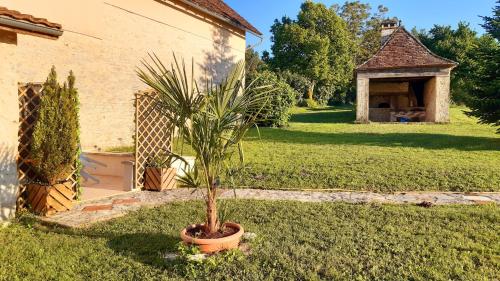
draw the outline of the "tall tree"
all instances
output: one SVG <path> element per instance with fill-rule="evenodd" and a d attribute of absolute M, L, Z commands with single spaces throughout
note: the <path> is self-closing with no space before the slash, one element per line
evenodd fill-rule
<path fill-rule="evenodd" d="M 354 66 L 354 55 L 352 51 L 355 45 L 345 22 L 338 16 L 333 8 L 328 8 L 323 4 L 307 1 L 302 4 L 296 21 L 284 16 L 281 21 L 276 20 L 271 29 L 273 46 L 271 47 L 273 55 L 270 63 L 275 69 L 292 71 L 305 76 L 312 81 L 322 85 L 327 85 L 332 88 L 332 92 L 342 90 L 351 82 Z M 325 100 L 329 97 L 318 97 Z"/>
<path fill-rule="evenodd" d="M 288 18 L 283 18 L 281 22 L 276 20 L 271 29 L 273 45 L 271 47 L 273 55 L 271 62 L 274 68 L 300 73 L 306 76 L 312 80 L 321 81 L 328 80 L 330 69 L 329 58 L 328 54 L 329 48 L 329 39 L 316 33 L 313 30 L 307 29 L 292 21 Z"/>
<path fill-rule="evenodd" d="M 385 17 L 388 11 L 387 7 L 380 5 L 377 8 L 377 12 L 372 13 L 372 7 L 367 3 L 362 3 L 359 1 L 346 2 L 341 6 L 334 4 L 333 8 L 346 23 L 350 32 L 356 43 L 356 63 L 360 64 L 368 59 L 380 48 L 381 34 L 381 24 Z"/>
<path fill-rule="evenodd" d="M 267 65 L 266 64 L 260 57 L 258 53 L 252 48 L 247 48 L 245 54 L 245 73 L 247 78 L 246 79 L 247 82 L 251 81 L 257 74 L 257 73 L 267 69 Z"/>
<path fill-rule="evenodd" d="M 470 115 L 480 118 L 480 123 L 491 124 L 495 126 L 500 126 L 500 37 L 500 0 L 497 0 L 497 4 L 493 11 L 493 17 L 483 17 L 485 22 L 483 26 L 487 31 L 489 35 L 483 36 L 479 45 L 476 56 L 481 66 L 475 74 L 476 83 L 471 95 L 470 99 L 467 100 L 467 104 L 471 109 Z M 496 132 L 500 134 L 500 127 Z"/>
<path fill-rule="evenodd" d="M 451 81 L 451 89 L 453 102 L 464 103 L 468 96 L 474 86 L 475 81 L 471 78 L 471 73 L 477 73 L 479 66 L 476 52 L 480 43 L 480 39 L 475 31 L 471 29 L 468 23 L 460 22 L 455 30 L 450 26 L 446 26 L 436 25 L 428 31 L 422 30 L 417 32 L 414 28 L 412 32 L 421 40 L 421 42 L 425 45 L 433 52 L 441 56 L 455 61 L 459 63 L 458 67 L 452 72 Z"/>
<path fill-rule="evenodd" d="M 484 21 L 483 28 L 493 37 L 500 41 L 500 0 L 497 0 L 495 9 L 494 7 L 493 10 L 493 15 L 492 17 L 486 16 L 482 17 Z"/>
<path fill-rule="evenodd" d="M 361 3 L 360 1 L 356 1 L 350 2 L 346 1 L 342 6 L 335 4 L 331 7 L 336 11 L 338 15 L 346 21 L 348 29 L 355 38 L 361 38 L 366 25 L 367 20 L 369 19 L 370 15 L 371 6 L 367 3 Z"/>

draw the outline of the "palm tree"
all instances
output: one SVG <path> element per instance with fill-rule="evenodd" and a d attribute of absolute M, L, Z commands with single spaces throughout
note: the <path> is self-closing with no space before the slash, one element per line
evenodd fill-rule
<path fill-rule="evenodd" d="M 179 180 L 185 186 L 192 188 L 203 188 L 206 205 L 206 215 L 205 230 L 206 234 L 212 234 L 220 230 L 223 222 L 218 221 L 217 208 L 217 192 L 221 185 L 221 175 L 231 167 L 230 159 L 236 152 L 242 165 L 244 158 L 242 142 L 247 131 L 255 125 L 260 112 L 267 102 L 269 93 L 273 91 L 271 86 L 254 86 L 254 81 L 244 86 L 244 62 L 238 63 L 221 83 L 215 83 L 211 80 L 207 80 L 205 87 L 201 91 L 194 78 L 194 63 L 192 62 L 190 75 L 188 75 L 184 61 L 180 65 L 174 54 L 174 62 L 168 69 L 156 55 L 150 55 L 150 61 L 143 61 L 143 67 L 138 69 L 137 73 L 142 81 L 158 93 L 158 101 L 155 107 L 165 116 L 169 122 L 171 133 L 175 132 L 179 138 L 190 145 L 196 154 L 196 164 L 194 170 Z M 169 156 L 184 161 L 181 156 L 169 151 Z"/>

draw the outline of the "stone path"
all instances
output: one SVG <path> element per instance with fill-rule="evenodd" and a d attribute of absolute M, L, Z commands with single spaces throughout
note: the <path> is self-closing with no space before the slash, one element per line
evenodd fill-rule
<path fill-rule="evenodd" d="M 500 204 L 500 193 L 462 193 L 440 192 L 403 192 L 388 194 L 365 192 L 333 192 L 299 191 L 262 190 L 250 189 L 239 189 L 235 191 L 231 190 L 222 191 L 220 198 L 226 199 L 234 197 L 236 191 L 236 198 L 241 199 L 274 200 L 289 200 L 305 202 L 332 202 L 365 203 L 369 202 L 395 204 L 422 204 L 423 206 L 453 204 Z M 104 221 L 123 216 L 129 212 L 137 210 L 143 207 L 154 207 L 171 202 L 203 199 L 200 192 L 187 189 L 176 189 L 163 192 L 152 192 L 144 191 L 122 194 L 103 199 L 79 203 L 73 210 L 55 215 L 43 220 L 69 227 L 85 227 L 97 222 Z"/>

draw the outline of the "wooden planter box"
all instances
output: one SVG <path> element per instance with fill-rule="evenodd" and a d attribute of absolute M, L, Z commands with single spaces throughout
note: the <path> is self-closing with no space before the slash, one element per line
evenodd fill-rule
<path fill-rule="evenodd" d="M 45 216 L 49 216 L 59 212 L 67 211 L 72 209 L 74 200 L 76 194 L 73 190 L 70 181 L 53 185 L 29 184 L 27 187 L 28 197 L 27 202 L 35 213 Z"/>
<path fill-rule="evenodd" d="M 157 191 L 161 191 L 167 189 L 172 189 L 176 188 L 176 174 L 177 172 L 175 168 L 152 168 L 148 167 L 145 171 L 145 178 L 144 187 L 146 190 Z"/>

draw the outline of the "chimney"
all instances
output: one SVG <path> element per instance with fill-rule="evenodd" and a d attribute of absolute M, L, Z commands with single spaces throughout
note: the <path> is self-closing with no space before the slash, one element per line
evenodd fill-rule
<path fill-rule="evenodd" d="M 393 19 L 387 19 L 381 22 L 381 44 L 383 45 L 390 37 L 393 32 L 398 29 L 400 24 L 399 23 L 397 20 Z"/>

